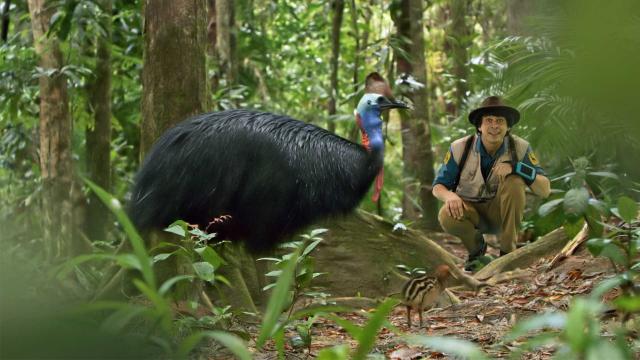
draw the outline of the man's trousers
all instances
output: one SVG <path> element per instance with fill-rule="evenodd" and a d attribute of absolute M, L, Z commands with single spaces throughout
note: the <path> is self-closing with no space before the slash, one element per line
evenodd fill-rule
<path fill-rule="evenodd" d="M 475 203 L 464 201 L 465 206 L 463 219 L 457 220 L 450 216 L 444 206 L 440 210 L 438 218 L 441 225 L 446 232 L 460 238 L 470 254 L 478 253 L 483 244 L 481 234 L 490 233 L 498 235 L 500 242 L 500 251 L 505 254 L 515 250 L 518 231 L 524 211 L 526 201 L 525 194 L 526 185 L 521 177 L 516 175 L 509 175 L 500 183 L 495 197 L 485 202 Z"/>

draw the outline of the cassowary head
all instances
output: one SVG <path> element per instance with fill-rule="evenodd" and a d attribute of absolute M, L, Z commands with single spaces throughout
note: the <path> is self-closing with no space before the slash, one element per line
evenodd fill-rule
<path fill-rule="evenodd" d="M 396 108 L 402 108 L 406 109 L 409 107 L 404 103 L 393 99 L 389 85 L 386 82 L 378 73 L 374 72 L 367 76 L 365 83 L 365 92 L 358 105 L 356 111 L 356 120 L 361 129 L 363 137 L 363 145 L 369 150 L 382 150 L 384 145 L 382 134 L 382 127 L 381 112 L 385 110 Z"/>

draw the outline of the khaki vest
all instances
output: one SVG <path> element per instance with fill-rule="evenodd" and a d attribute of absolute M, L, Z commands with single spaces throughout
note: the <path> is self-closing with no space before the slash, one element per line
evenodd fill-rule
<path fill-rule="evenodd" d="M 493 169 L 490 170 L 486 183 L 482 175 L 481 166 L 481 157 L 476 144 L 480 139 L 477 135 L 471 147 L 465 164 L 461 174 L 459 183 L 455 192 L 463 199 L 470 202 L 480 202 L 489 200 L 494 198 L 497 192 L 499 180 L 493 173 Z M 466 142 L 469 137 L 469 135 L 453 142 L 451 146 L 454 159 L 459 165 L 463 154 Z M 523 159 L 530 144 L 523 139 L 516 136 L 512 135 L 516 145 L 516 154 L 519 161 Z M 498 164 L 504 162 L 511 162 L 511 157 L 509 147 L 509 138 L 505 137 L 504 141 L 506 146 L 506 150 L 494 163 L 494 167 Z"/>

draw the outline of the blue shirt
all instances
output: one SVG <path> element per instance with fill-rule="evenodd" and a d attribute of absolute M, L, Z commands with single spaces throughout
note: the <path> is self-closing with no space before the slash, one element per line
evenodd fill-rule
<path fill-rule="evenodd" d="M 452 190 L 460 170 L 454 158 L 452 148 L 450 147 L 445 157 L 445 161 L 439 169 L 432 185 L 440 184 L 444 185 L 447 189 Z M 481 135 L 477 135 L 478 139 L 476 142 L 476 150 L 479 151 L 481 159 L 481 171 L 484 179 L 486 180 L 496 160 L 507 150 L 507 145 L 505 141 L 497 151 L 493 157 L 486 150 L 481 140 Z M 520 161 L 528 165 L 536 168 L 536 174 L 545 175 L 544 171 L 535 156 L 530 146 L 529 146 L 524 156 Z M 530 182 L 526 181 L 530 186 Z"/>

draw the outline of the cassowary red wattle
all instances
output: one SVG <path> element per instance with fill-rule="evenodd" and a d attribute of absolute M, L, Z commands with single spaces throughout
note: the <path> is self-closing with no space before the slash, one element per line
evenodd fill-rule
<path fill-rule="evenodd" d="M 162 228 L 179 219 L 198 225 L 201 229 L 218 233 L 218 238 L 244 242 L 249 251 L 256 252 L 273 248 L 277 243 L 314 222 L 332 215 L 344 214 L 353 210 L 365 195 L 382 166 L 384 149 L 380 115 L 381 111 L 392 108 L 406 108 L 405 104 L 390 99 L 378 93 L 366 93 L 357 107 L 357 120 L 368 142 L 365 146 L 351 142 L 319 127 L 284 116 L 249 110 L 230 110 L 199 115 L 180 123 L 162 135 L 151 149 L 136 177 L 128 212 L 138 229 Z M 380 76 L 375 73 L 367 78 L 368 83 L 389 89 Z M 210 223 L 215 219 L 226 215 L 225 221 Z"/>

